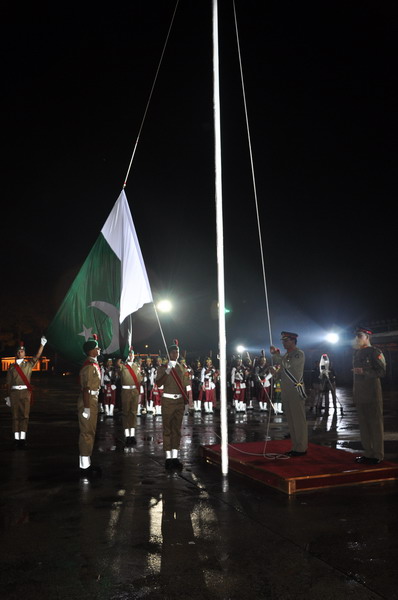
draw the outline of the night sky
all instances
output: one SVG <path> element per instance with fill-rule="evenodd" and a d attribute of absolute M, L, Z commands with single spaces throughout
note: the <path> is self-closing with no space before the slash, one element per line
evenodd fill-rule
<path fill-rule="evenodd" d="M 397 11 L 396 2 L 332 2 L 310 3 L 236 0 L 236 6 L 269 295 L 273 341 L 278 341 L 281 329 L 298 331 L 304 344 L 310 345 L 332 327 L 350 333 L 355 324 L 396 317 L 395 266 L 397 155 Z M 52 318 L 97 237 L 122 188 L 124 180 L 174 10 L 174 0 L 144 0 L 90 7 L 60 2 L 18 13 L 6 9 L 1 27 L 2 63 L 3 217 L 1 231 L 3 278 L 2 329 L 26 303 L 44 323 Z M 174 23 L 126 189 L 128 199 L 155 298 L 169 297 L 175 304 L 174 313 L 163 320 L 167 341 L 176 336 L 187 349 L 202 351 L 217 347 L 218 325 L 213 313 L 217 295 L 212 88 L 212 41 L 211 0 L 180 0 Z M 229 351 L 240 341 L 253 350 L 269 346 L 269 340 L 250 164 L 231 1 L 220 0 L 220 48 L 226 300 L 232 312 L 226 318 Z M 161 343 L 151 307 L 135 315 L 135 343 L 157 350 Z"/>

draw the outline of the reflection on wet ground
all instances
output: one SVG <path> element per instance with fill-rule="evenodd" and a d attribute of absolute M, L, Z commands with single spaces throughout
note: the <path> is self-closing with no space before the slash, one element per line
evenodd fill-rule
<path fill-rule="evenodd" d="M 198 446 L 220 442 L 219 414 L 189 414 L 184 418 L 181 454 L 185 469 L 180 473 L 165 473 L 161 417 L 148 415 L 139 418 L 136 447 L 124 448 L 120 415 L 99 419 L 94 460 L 103 468 L 103 477 L 94 482 L 78 479 L 77 449 L 76 386 L 70 379 L 38 381 L 35 405 L 32 409 L 27 450 L 13 450 L 10 415 L 5 407 L 1 407 L 0 434 L 2 559 L 1 563 L 2 599 L 62 599 L 221 599 L 360 599 L 398 598 L 395 559 L 398 555 L 397 482 L 373 484 L 309 492 L 290 497 L 233 474 L 223 479 L 217 467 L 204 464 L 199 457 Z M 361 451 L 356 415 L 349 389 L 339 389 L 337 410 L 307 413 L 311 443 L 345 449 L 355 454 Z M 283 439 L 288 433 L 284 415 L 272 416 L 260 412 L 256 408 L 245 415 L 229 412 L 229 443 Z M 385 442 L 386 460 L 398 461 L 397 392 L 385 391 Z"/>

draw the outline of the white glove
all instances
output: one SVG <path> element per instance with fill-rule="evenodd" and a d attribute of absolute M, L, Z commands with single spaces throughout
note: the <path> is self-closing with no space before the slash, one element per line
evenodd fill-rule
<path fill-rule="evenodd" d="M 43 335 L 41 338 L 41 345 L 44 346 L 45 346 L 46 342 L 47 344 L 47 340 Z"/>
<path fill-rule="evenodd" d="M 87 419 L 91 418 L 90 417 L 90 408 L 84 408 L 83 411 L 82 416 Z"/>
<path fill-rule="evenodd" d="M 10 407 L 11 407 L 11 404 L 10 397 L 7 397 L 4 399 L 7 406 Z"/>
<path fill-rule="evenodd" d="M 117 389 L 116 388 L 116 387 L 113 383 L 111 386 L 112 391 L 113 390 Z"/>

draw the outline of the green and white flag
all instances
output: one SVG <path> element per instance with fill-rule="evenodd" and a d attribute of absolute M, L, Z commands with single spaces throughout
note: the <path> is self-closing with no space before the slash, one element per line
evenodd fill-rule
<path fill-rule="evenodd" d="M 131 315 L 145 304 L 153 301 L 145 266 L 124 189 L 115 204 L 97 240 L 62 303 L 47 332 L 48 341 L 63 357 L 75 363 L 81 363 L 85 356 L 82 347 L 86 340 L 96 334 L 103 355 L 126 357 L 128 348 L 131 343 Z"/>

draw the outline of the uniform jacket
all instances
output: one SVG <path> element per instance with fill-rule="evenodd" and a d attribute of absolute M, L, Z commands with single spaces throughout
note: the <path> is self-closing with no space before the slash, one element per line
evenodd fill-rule
<path fill-rule="evenodd" d="M 12 363 L 7 372 L 6 382 L 9 387 L 20 385 L 25 385 L 25 383 L 20 376 L 17 371 L 15 367 L 17 363 Z M 25 375 L 28 381 L 30 381 L 32 371 L 38 360 L 33 358 L 31 359 L 24 359 L 19 366 Z"/>
<path fill-rule="evenodd" d="M 98 363 L 94 358 L 88 357 L 86 364 L 84 364 L 80 371 L 79 377 L 80 381 L 81 389 L 87 388 L 91 391 L 99 391 L 101 383 L 101 379 L 100 370 Z"/>
<path fill-rule="evenodd" d="M 380 378 L 385 376 L 386 372 L 386 363 L 385 358 L 381 350 L 374 346 L 369 346 L 355 350 L 353 358 L 353 367 L 356 368 L 358 367 L 364 370 L 364 374 L 354 374 L 354 399 L 363 401 L 370 400 L 381 397 L 381 387 Z"/>
<path fill-rule="evenodd" d="M 163 385 L 163 392 L 169 394 L 181 394 L 181 391 L 171 374 L 166 374 L 166 378 Z M 186 386 L 190 384 L 190 379 L 189 375 L 185 369 L 177 362 L 175 368 L 175 370 L 181 381 L 183 388 L 186 389 Z M 159 366 L 156 379 L 159 380 L 165 373 L 167 365 Z"/>

